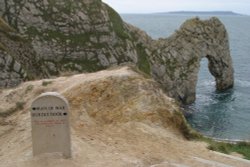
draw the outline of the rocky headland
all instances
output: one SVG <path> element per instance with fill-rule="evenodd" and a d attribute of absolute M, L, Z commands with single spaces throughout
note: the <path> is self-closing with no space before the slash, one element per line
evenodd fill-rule
<path fill-rule="evenodd" d="M 185 104 L 189 104 L 195 101 L 195 90 L 201 58 L 207 58 L 209 62 L 209 69 L 211 73 L 215 78 L 218 90 L 224 90 L 233 86 L 233 70 L 229 47 L 228 35 L 224 26 L 216 17 L 209 20 L 203 21 L 197 18 L 186 21 L 173 35 L 165 39 L 154 40 L 145 33 L 137 28 L 122 21 L 121 17 L 110 7 L 99 0 L 95 0 L 73 1 L 69 0 L 61 1 L 51 1 L 47 0 L 39 1 L 30 1 L 22 0 L 18 1 L 10 0 L 0 0 L 0 16 L 2 17 L 0 27 L 1 58 L 0 60 L 1 76 L 0 87 L 10 87 L 18 84 L 22 81 L 37 78 L 42 78 L 54 76 L 58 76 L 64 73 L 71 73 L 92 72 L 123 64 L 134 64 L 142 71 L 152 76 L 156 81 L 160 83 L 165 91 L 168 95 Z"/>

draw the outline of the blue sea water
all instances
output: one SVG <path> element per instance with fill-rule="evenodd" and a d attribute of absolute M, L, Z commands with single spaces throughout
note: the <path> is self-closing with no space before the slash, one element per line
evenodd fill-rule
<path fill-rule="evenodd" d="M 205 58 L 201 63 L 201 68 L 199 74 L 199 79 L 197 85 L 197 94 L 195 103 L 187 107 L 187 110 L 191 110 L 192 114 L 187 117 L 187 119 L 191 126 L 205 135 L 215 138 L 237 140 L 250 140 L 250 16 L 226 15 L 228 16 L 217 16 L 225 25 L 229 35 L 230 47 L 235 73 L 235 84 L 234 88 L 225 92 L 221 93 L 216 92 L 214 79 L 208 70 L 208 63 Z M 123 20 L 142 29 L 155 39 L 162 37 L 167 37 L 177 30 L 184 21 L 189 18 L 196 17 L 191 15 L 168 15 L 152 14 L 148 15 L 144 14 L 123 14 L 122 16 Z M 212 16 L 200 16 L 201 19 L 206 19 Z"/>

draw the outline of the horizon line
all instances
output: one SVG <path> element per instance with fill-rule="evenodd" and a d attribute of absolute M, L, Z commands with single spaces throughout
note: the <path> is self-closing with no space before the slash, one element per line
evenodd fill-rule
<path fill-rule="evenodd" d="M 156 12 L 117 12 L 120 14 L 169 14 L 188 13 L 192 14 L 193 13 L 224 13 L 222 12 L 227 13 L 232 13 L 232 15 L 250 16 L 250 14 L 241 13 L 228 10 L 203 10 L 205 11 L 201 10 L 177 10 L 175 11 L 164 11 L 160 12 L 162 11 Z"/>

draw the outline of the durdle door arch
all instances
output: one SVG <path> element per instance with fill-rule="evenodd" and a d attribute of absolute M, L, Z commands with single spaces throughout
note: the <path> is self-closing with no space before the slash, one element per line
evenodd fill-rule
<path fill-rule="evenodd" d="M 180 101 L 184 104 L 189 104 L 194 102 L 196 98 L 196 87 L 201 60 L 204 58 L 208 58 L 208 66 L 210 73 L 214 76 L 216 83 L 216 87 L 219 92 L 233 87 L 234 83 L 234 73 L 232 61 L 230 54 L 228 36 L 226 29 L 219 19 L 213 18 L 203 21 L 198 18 L 186 20 L 177 32 L 168 38 L 157 40 L 153 43 L 156 49 L 152 52 L 159 53 L 162 56 L 152 55 L 151 60 L 151 73 L 154 79 L 158 81 L 163 87 L 168 95 Z"/>

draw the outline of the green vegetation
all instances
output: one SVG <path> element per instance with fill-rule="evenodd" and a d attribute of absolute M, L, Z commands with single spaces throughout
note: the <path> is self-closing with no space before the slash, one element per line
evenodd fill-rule
<path fill-rule="evenodd" d="M 175 112 L 174 120 L 171 121 L 175 124 L 177 123 L 177 128 L 179 128 L 183 135 L 187 140 L 198 140 L 203 138 L 203 136 L 199 133 L 197 132 L 193 129 L 192 129 L 186 120 L 186 119 L 183 114 L 182 111 L 178 111 L 180 112 Z M 178 107 L 179 106 L 181 105 L 177 103 Z"/>
<path fill-rule="evenodd" d="M 132 69 L 134 69 L 132 70 L 140 74 L 145 78 L 152 79 L 151 75 L 144 72 L 138 68 L 139 67 L 131 64 L 126 64 L 126 66 L 128 66 Z"/>
<path fill-rule="evenodd" d="M 235 152 L 243 155 L 245 159 L 246 159 L 250 160 L 250 143 L 244 142 L 235 143 L 231 143 L 219 142 L 208 139 L 204 140 L 207 141 L 209 144 L 208 149 L 215 151 L 221 152 L 222 153 L 229 154 Z"/>
<path fill-rule="evenodd" d="M 147 74 L 151 75 L 150 74 L 151 70 L 148 58 L 147 57 L 147 53 L 146 55 L 145 49 L 140 43 L 139 46 L 138 44 L 136 48 L 137 50 L 138 57 L 138 61 L 137 65 L 139 69 Z"/>
<path fill-rule="evenodd" d="M 123 21 L 119 14 L 113 9 L 107 5 L 107 7 L 106 5 L 108 11 L 110 20 L 112 24 L 114 31 L 118 37 L 122 38 L 120 39 L 125 39 L 129 38 L 129 36 L 126 32 L 123 25 Z"/>
<path fill-rule="evenodd" d="M 44 8 L 40 7 L 40 9 L 37 5 L 37 8 L 42 11 L 42 14 L 40 15 L 43 19 L 44 20 L 50 22 L 52 25 L 53 23 L 53 22 L 59 19 L 61 14 L 64 13 L 67 15 L 70 15 L 73 11 L 74 13 L 74 9 L 78 7 L 78 8 L 81 6 L 76 6 L 79 3 L 71 3 L 73 2 L 69 0 L 61 2 L 60 1 L 48 0 L 48 8 Z M 55 16 L 59 16 L 53 18 L 52 15 Z M 57 10 L 59 11 L 61 12 L 57 12 Z M 75 7 L 74 5 L 75 4 Z"/>
<path fill-rule="evenodd" d="M 87 59 L 79 60 L 65 59 L 65 58 L 60 61 L 60 65 L 61 64 L 65 65 L 62 67 L 70 71 L 74 71 L 84 72 L 82 71 L 92 72 L 96 71 L 101 70 L 104 68 L 100 66 L 98 66 L 98 62 L 100 62 L 96 59 L 97 60 L 89 60 Z M 75 64 L 81 66 L 82 68 L 82 70 L 80 71 L 75 66 Z"/>
<path fill-rule="evenodd" d="M 17 41 L 26 42 L 28 41 L 19 34 L 15 33 L 7 33 L 6 36 L 10 39 L 14 41 Z"/>
<path fill-rule="evenodd" d="M 5 51 L 6 51 L 6 47 L 1 43 L 0 44 L 0 50 Z"/>
<path fill-rule="evenodd" d="M 60 5 L 50 5 L 52 6 L 56 6 L 60 12 L 62 12 L 68 15 L 70 15 L 74 8 L 73 5 L 73 4 L 75 4 L 70 1 L 64 1 L 65 5 L 61 6 L 63 5 L 58 6 Z M 52 2 L 54 3 L 54 1 L 49 1 Z"/>
<path fill-rule="evenodd" d="M 188 74 L 183 71 L 181 71 L 182 73 L 181 72 L 180 77 L 183 81 L 183 79 L 187 79 L 188 78 Z"/>
<path fill-rule="evenodd" d="M 188 61 L 188 68 L 193 65 L 197 63 L 198 62 L 198 58 L 197 57 L 193 57 L 192 59 Z"/>
<path fill-rule="evenodd" d="M 25 94 L 27 94 L 29 92 L 33 90 L 34 86 L 35 85 L 29 85 L 26 87 Z"/>
<path fill-rule="evenodd" d="M 177 60 L 175 59 L 177 58 L 173 58 L 169 59 L 166 59 L 165 65 L 166 69 L 166 72 L 171 79 L 174 80 L 175 78 L 175 74 L 174 76 L 175 72 L 175 71 L 178 67 L 177 66 L 179 65 Z"/>
<path fill-rule="evenodd" d="M 5 32 L 3 33 L 10 32 L 14 32 L 15 30 L 11 27 L 0 17 L 0 31 Z"/>
<path fill-rule="evenodd" d="M 90 15 L 95 16 L 99 17 L 98 16 L 101 12 L 100 11 L 102 7 L 102 4 L 100 0 L 91 0 L 93 1 L 89 4 L 85 6 L 84 6 L 87 10 L 89 14 Z"/>
<path fill-rule="evenodd" d="M 173 58 L 171 59 L 167 59 L 166 65 L 168 69 L 169 69 L 171 74 L 173 74 L 177 68 L 177 63 L 179 62 L 175 59 L 177 58 Z"/>
<path fill-rule="evenodd" d="M 28 36 L 32 36 L 32 37 L 37 35 L 40 34 L 41 34 L 34 26 L 30 26 L 29 28 L 28 26 L 26 33 L 30 35 Z"/>
<path fill-rule="evenodd" d="M 16 112 L 21 110 L 24 109 L 25 102 L 17 102 L 15 106 L 13 107 L 12 107 L 6 111 L 4 112 L 0 112 L 0 117 L 7 117 L 15 113 Z"/>
<path fill-rule="evenodd" d="M 212 139 L 208 138 L 207 138 L 196 132 L 190 128 L 187 128 L 187 126 L 182 126 L 182 131 L 186 139 L 187 138 L 189 140 L 194 140 L 203 141 L 209 144 L 208 147 L 208 149 L 226 154 L 230 154 L 234 152 L 238 153 L 244 156 L 244 158 L 250 160 L 250 143 L 245 142 L 233 143 L 229 143 L 216 141 Z"/>
<path fill-rule="evenodd" d="M 43 81 L 42 84 L 42 86 L 49 86 L 47 85 L 54 83 L 51 81 Z"/>
<path fill-rule="evenodd" d="M 19 35 L 14 32 L 16 32 L 15 29 L 10 26 L 0 17 L 0 32 L 4 33 L 6 36 L 12 40 L 17 41 L 23 41 L 24 39 Z M 3 50 L 5 49 L 6 52 L 6 49 L 3 44 L 0 43 L 0 49 Z"/>
<path fill-rule="evenodd" d="M 189 125 L 187 126 L 183 126 L 185 125 L 181 126 L 182 133 L 184 134 L 185 138 L 187 138 L 189 140 L 194 140 L 203 141 L 207 143 L 208 143 L 208 149 L 226 154 L 230 154 L 234 152 L 238 153 L 244 156 L 244 158 L 250 160 L 250 143 L 245 142 L 231 143 L 216 141 L 212 139 L 205 137 L 200 134 L 192 129 Z"/>
<path fill-rule="evenodd" d="M 66 34 L 59 31 L 50 30 L 48 29 L 40 32 L 39 30 L 32 26 L 30 27 L 28 27 L 27 32 L 31 37 L 38 36 L 42 37 L 45 40 L 51 40 L 53 39 L 57 41 L 62 44 L 64 44 L 66 45 L 66 42 L 69 41 L 67 44 L 68 45 L 73 47 L 80 46 L 84 45 L 86 42 L 90 41 L 90 39 L 91 33 L 79 34 Z"/>
<path fill-rule="evenodd" d="M 44 40 L 49 40 L 54 39 L 59 40 L 59 44 L 61 42 L 67 43 L 66 42 L 68 39 L 69 41 L 70 46 L 77 46 L 75 45 L 79 46 L 84 45 L 88 40 L 89 42 L 90 34 L 72 34 L 66 35 L 66 34 L 59 31 L 47 30 L 47 31 L 43 33 L 46 35 L 42 36 L 46 39 Z"/>

